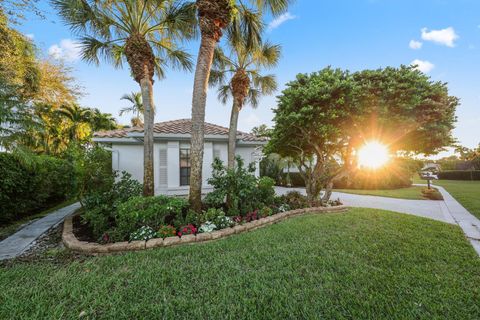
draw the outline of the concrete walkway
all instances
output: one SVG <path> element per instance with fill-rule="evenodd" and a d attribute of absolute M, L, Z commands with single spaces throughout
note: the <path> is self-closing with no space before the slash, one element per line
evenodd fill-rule
<path fill-rule="evenodd" d="M 475 250 L 480 256 L 480 220 L 471 214 L 459 203 L 442 187 L 435 186 L 443 195 L 445 201 L 399 199 L 384 197 L 333 192 L 331 199 L 335 199 L 339 198 L 343 204 L 354 207 L 372 208 L 392 211 L 424 217 L 451 224 L 458 224 L 462 229 Z M 305 188 L 290 188 L 276 187 L 277 194 L 281 195 L 294 190 L 306 195 Z"/>
<path fill-rule="evenodd" d="M 452 196 L 441 186 L 433 185 L 442 195 L 444 199 L 444 203 L 455 222 L 461 227 L 468 239 L 479 255 L 480 255 L 480 220 L 474 216 L 467 210 Z M 427 185 L 417 184 L 415 185 L 421 186 L 425 186 Z"/>
<path fill-rule="evenodd" d="M 52 228 L 63 222 L 64 218 L 74 213 L 78 209 L 81 207 L 79 202 L 73 204 L 57 210 L 50 214 L 29 224 L 18 231 L 14 234 L 0 242 L 0 260 L 2 260 L 14 258 L 20 255 L 33 245 L 36 240 L 45 233 Z"/>

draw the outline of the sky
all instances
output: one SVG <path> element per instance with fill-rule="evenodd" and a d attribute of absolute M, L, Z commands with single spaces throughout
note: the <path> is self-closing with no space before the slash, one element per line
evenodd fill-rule
<path fill-rule="evenodd" d="M 296 74 L 314 72 L 328 66 L 356 71 L 391 66 L 397 67 L 414 63 L 434 80 L 448 83 L 450 94 L 460 98 L 461 103 L 456 112 L 458 119 L 454 135 L 463 146 L 475 147 L 480 141 L 480 1 L 476 0 L 297 0 L 284 15 L 275 18 L 266 17 L 267 30 L 265 36 L 270 42 L 282 45 L 282 56 L 277 68 L 267 71 L 276 75 L 279 86 L 278 93 L 262 99 L 256 110 L 246 105 L 239 117 L 239 129 L 245 131 L 264 123 L 271 126 L 277 96 L 288 82 L 295 79 Z M 86 93 L 79 102 L 84 106 L 94 107 L 111 114 L 122 124 L 129 124 L 130 115 L 118 116 L 118 111 L 129 104 L 119 98 L 126 93 L 139 91 L 139 86 L 131 77 L 128 68 L 118 70 L 105 63 L 98 66 L 87 64 L 80 59 L 80 51 L 76 42 L 77 36 L 68 29 L 45 0 L 41 0 L 39 6 L 45 15 L 45 19 L 29 15 L 18 29 L 32 38 L 42 55 L 63 60 L 74 69 L 74 75 Z M 169 70 L 166 79 L 154 83 L 154 99 L 157 110 L 156 122 L 190 117 L 193 82 L 193 73 Z M 216 99 L 216 91 L 212 87 L 209 91 L 206 112 L 206 121 L 228 127 L 231 104 L 223 105 Z M 197 40 L 184 45 L 185 49 L 196 58 L 199 44 Z"/>

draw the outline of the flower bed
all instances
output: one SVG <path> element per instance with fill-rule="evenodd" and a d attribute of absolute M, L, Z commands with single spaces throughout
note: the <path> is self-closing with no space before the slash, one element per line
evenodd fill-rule
<path fill-rule="evenodd" d="M 146 240 L 139 240 L 127 241 L 104 244 L 78 240 L 73 231 L 73 219 L 71 216 L 65 220 L 62 237 L 63 242 L 67 248 L 84 253 L 97 254 L 131 251 L 141 250 L 160 247 L 164 247 L 201 242 L 223 238 L 235 234 L 257 229 L 281 221 L 290 217 L 307 213 L 315 213 L 344 212 L 348 207 L 341 205 L 336 206 L 324 207 L 315 207 L 291 210 L 256 219 L 253 219 L 248 222 L 245 220 L 228 227 L 210 232 L 196 233 L 191 229 L 185 233 L 181 232 L 173 236 L 153 238 Z"/>
<path fill-rule="evenodd" d="M 153 197 L 141 197 L 141 185 L 125 172 L 109 189 L 88 193 L 83 201 L 84 213 L 72 220 L 67 220 L 64 242 L 71 249 L 98 253 L 133 250 L 137 250 L 149 247 L 166 246 L 215 239 L 230 235 L 275 222 L 293 214 L 315 211 L 325 211 L 328 207 L 341 205 L 340 201 L 320 202 L 308 202 L 306 197 L 297 192 L 292 192 L 280 197 L 275 195 L 274 181 L 267 177 L 257 178 L 254 174 L 254 166 L 245 168 L 241 159 L 237 159 L 237 166 L 233 169 L 228 169 L 218 160 L 214 161 L 212 177 L 209 182 L 215 189 L 205 197 L 201 213 L 192 211 L 186 199 L 162 195 Z"/>

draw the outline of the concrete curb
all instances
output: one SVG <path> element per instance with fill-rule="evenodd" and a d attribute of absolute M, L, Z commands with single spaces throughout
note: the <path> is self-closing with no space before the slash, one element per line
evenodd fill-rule
<path fill-rule="evenodd" d="M 64 223 L 62 235 L 62 240 L 65 246 L 70 249 L 76 251 L 89 254 L 102 254 L 119 252 L 136 251 L 154 248 L 174 246 L 199 242 L 204 242 L 228 237 L 232 235 L 250 231 L 282 221 L 294 216 L 312 213 L 325 213 L 344 212 L 350 207 L 342 205 L 334 207 L 317 207 L 293 210 L 277 214 L 230 228 L 223 229 L 208 233 L 203 233 L 196 235 L 186 235 L 182 237 L 168 237 L 164 239 L 157 238 L 146 241 L 118 242 L 104 245 L 96 243 L 81 241 L 77 239 L 73 233 L 73 217 L 67 217 Z"/>

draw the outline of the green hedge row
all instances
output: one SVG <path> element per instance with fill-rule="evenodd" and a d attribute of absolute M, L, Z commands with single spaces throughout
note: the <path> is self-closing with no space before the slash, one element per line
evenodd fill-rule
<path fill-rule="evenodd" d="M 448 171 L 443 171 L 439 172 L 438 176 L 440 180 L 480 180 L 480 170 L 471 171 L 457 170 L 450 170 Z"/>
<path fill-rule="evenodd" d="M 28 159 L 23 159 L 15 154 L 5 153 L 0 153 L 0 224 L 15 220 L 33 213 L 65 200 L 72 190 L 72 186 L 74 182 L 74 171 L 71 163 L 65 160 L 43 155 L 33 156 L 29 156 Z"/>
<path fill-rule="evenodd" d="M 412 182 L 410 173 L 408 171 L 384 172 L 380 174 L 373 172 L 359 170 L 353 173 L 348 179 L 346 178 L 334 182 L 334 188 L 339 189 L 391 189 L 402 188 L 411 186 Z M 290 183 L 292 187 L 305 187 L 305 182 L 299 173 L 290 173 Z M 287 181 L 286 176 L 282 181 Z"/>

